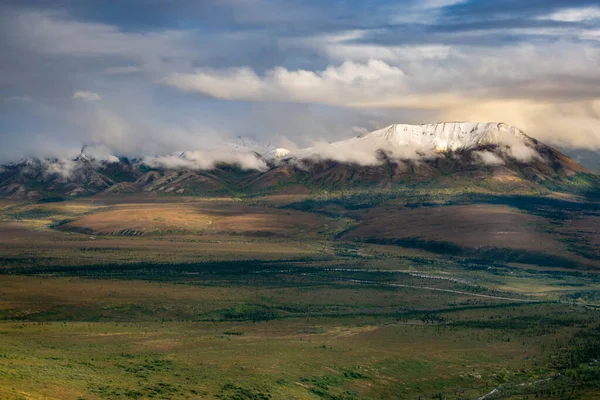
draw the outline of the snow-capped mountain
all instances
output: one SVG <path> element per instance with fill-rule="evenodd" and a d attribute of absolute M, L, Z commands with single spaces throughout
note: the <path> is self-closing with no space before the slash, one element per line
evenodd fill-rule
<path fill-rule="evenodd" d="M 516 157 L 524 160 L 536 157 L 535 142 L 529 137 L 517 128 L 501 123 L 478 123 L 451 122 L 435 124 L 416 125 L 396 124 L 359 136 L 331 143 L 320 143 L 308 148 L 292 153 L 286 153 L 286 157 L 329 159 L 347 162 L 356 162 L 360 164 L 377 164 L 380 160 L 378 154 L 382 153 L 393 159 L 402 160 L 409 160 L 433 158 L 439 153 L 456 152 L 474 150 L 488 146 L 494 146 L 502 148 Z"/>
<path fill-rule="evenodd" d="M 77 157 L 70 159 L 39 159 L 29 158 L 0 167 L 0 195 L 22 198 L 37 198 L 56 194 L 69 197 L 102 193 L 143 192 L 155 192 L 200 195 L 204 194 L 282 190 L 289 186 L 344 188 L 371 186 L 388 187 L 414 181 L 432 181 L 442 176 L 490 184 L 531 186 L 541 182 L 558 182 L 578 174 L 592 175 L 589 171 L 558 151 L 531 138 L 517 128 L 501 123 L 476 123 L 451 122 L 446 123 L 419 125 L 395 125 L 363 135 L 331 143 L 317 143 L 311 147 L 291 152 L 270 144 L 264 145 L 255 140 L 243 137 L 222 144 L 213 150 L 187 151 L 166 155 L 128 159 L 104 154 L 101 159 L 88 155 L 85 146 Z"/>
<path fill-rule="evenodd" d="M 136 179 L 135 177 L 141 175 L 127 159 L 120 159 L 114 156 L 102 159 L 95 158 L 84 152 L 85 147 L 77 157 L 60 159 L 56 158 L 48 159 L 39 159 L 28 157 L 16 162 L 5 165 L 0 172 L 0 194 L 8 195 L 12 197 L 23 198 L 35 198 L 44 197 L 49 194 L 57 194 L 69 196 L 78 196 L 95 194 L 109 188 L 121 179 Z"/>
<path fill-rule="evenodd" d="M 532 145 L 531 139 L 517 128 L 501 123 L 488 122 L 484 123 L 456 122 L 446 122 L 439 124 L 415 125 L 407 125 L 397 124 L 368 134 L 357 140 L 367 141 L 387 140 L 393 146 L 405 146 L 432 147 L 439 151 L 453 151 L 473 149 L 478 146 L 511 144 L 518 141 L 526 145 Z"/>
<path fill-rule="evenodd" d="M 518 141 L 526 145 L 532 145 L 530 138 L 517 128 L 503 123 L 480 123 L 451 122 L 435 124 L 415 125 L 395 124 L 380 130 L 375 131 L 358 138 L 353 139 L 357 145 L 367 145 L 374 142 L 379 144 L 387 142 L 392 147 L 415 146 L 421 148 L 433 148 L 437 151 L 455 151 L 472 149 L 479 146 L 512 144 Z"/>

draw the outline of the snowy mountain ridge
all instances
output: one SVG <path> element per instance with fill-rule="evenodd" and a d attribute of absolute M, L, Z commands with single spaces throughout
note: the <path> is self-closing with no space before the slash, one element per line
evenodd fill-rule
<path fill-rule="evenodd" d="M 501 123 L 480 123 L 450 122 L 436 124 L 414 125 L 397 124 L 359 136 L 335 142 L 318 142 L 307 148 L 291 151 L 269 144 L 265 146 L 253 139 L 238 137 L 235 141 L 218 143 L 211 150 L 195 150 L 137 158 L 117 157 L 111 154 L 109 149 L 84 147 L 77 157 L 47 159 L 25 158 L 18 162 L 0 166 L 0 196 L 23 199 L 85 196 L 94 194 L 147 193 L 151 192 L 199 195 L 240 192 L 249 193 L 283 190 L 290 188 L 309 191 L 316 187 L 359 188 L 364 184 L 386 187 L 417 181 L 427 182 L 454 176 L 458 181 L 531 188 L 542 182 L 560 184 L 580 173 L 591 179 L 591 172 L 557 150 L 529 137 L 517 128 Z"/>
<path fill-rule="evenodd" d="M 405 146 L 432 147 L 441 152 L 448 151 L 466 150 L 485 145 L 500 145 L 513 144 L 516 140 L 528 145 L 531 139 L 517 128 L 503 123 L 486 122 L 482 123 L 460 122 L 442 123 L 418 125 L 395 124 L 365 135 L 358 140 L 364 141 L 382 139 L 386 139 L 394 146 Z"/>
<path fill-rule="evenodd" d="M 517 128 L 503 123 L 487 122 L 482 123 L 474 122 L 448 122 L 442 123 L 417 125 L 397 124 L 359 136 L 330 143 L 318 143 L 311 147 L 289 154 L 286 158 L 306 159 L 311 158 L 328 159 L 361 164 L 376 164 L 380 159 L 379 154 L 384 153 L 387 157 L 398 160 L 413 160 L 434 158 L 441 153 L 461 151 L 474 151 L 478 148 L 488 146 L 497 148 L 497 152 L 520 160 L 525 162 L 537 157 L 534 141 Z"/>

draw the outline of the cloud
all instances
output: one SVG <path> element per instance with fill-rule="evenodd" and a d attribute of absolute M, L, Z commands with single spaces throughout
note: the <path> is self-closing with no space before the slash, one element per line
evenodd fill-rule
<path fill-rule="evenodd" d="M 316 142 L 311 148 L 300 153 L 301 157 L 304 158 L 319 160 L 332 160 L 344 163 L 352 163 L 362 165 L 373 165 L 382 164 L 382 157 L 377 153 L 377 149 L 359 147 L 342 143 L 335 144 L 324 142 Z"/>
<path fill-rule="evenodd" d="M 242 169 L 251 170 L 263 170 L 267 169 L 267 164 L 260 158 L 256 155 L 250 152 L 235 152 L 225 149 L 218 149 L 209 151 L 191 151 L 163 156 L 145 157 L 141 161 L 152 168 L 163 168 L 174 169 L 185 168 L 201 170 L 208 170 L 214 168 L 217 163 L 225 163 L 237 165 Z"/>
<path fill-rule="evenodd" d="M 164 56 L 186 56 L 192 50 L 183 46 L 181 42 L 187 35 L 187 31 L 173 31 L 163 30 L 145 33 L 141 32 L 126 32 L 113 25 L 91 22 L 81 22 L 70 19 L 63 13 L 47 13 L 35 11 L 24 11 L 14 14 L 9 26 L 15 30 L 10 35 L 16 44 L 34 51 L 49 54 L 72 56 L 96 56 L 115 57 L 148 61 Z"/>
<path fill-rule="evenodd" d="M 200 123 L 188 125 L 178 122 L 172 122 L 166 123 L 159 119 L 155 119 L 151 116 L 152 110 L 138 104 L 139 108 L 135 108 L 129 105 L 129 99 L 122 99 L 124 106 L 123 110 L 119 110 L 120 101 L 112 107 L 94 104 L 83 113 L 79 114 L 74 121 L 89 147 L 95 149 L 104 148 L 106 153 L 133 157 L 166 154 L 183 149 L 204 149 L 215 148 L 229 136 L 224 128 L 217 130 Z"/>
<path fill-rule="evenodd" d="M 417 23 L 424 24 L 432 24 L 443 15 L 445 8 L 462 4 L 467 2 L 469 0 L 420 0 L 408 3 L 401 2 L 396 5 L 389 6 L 390 17 L 392 24 L 413 24 Z"/>
<path fill-rule="evenodd" d="M 561 147 L 596 150 L 600 150 L 600 99 L 576 101 L 556 101 L 515 99 L 513 100 L 460 101 L 444 110 L 440 115 L 441 119 L 456 120 L 484 120 L 501 121 L 520 128 L 529 135 L 548 144 Z"/>
<path fill-rule="evenodd" d="M 137 73 L 143 70 L 140 66 L 130 65 L 126 65 L 128 66 L 115 66 L 106 68 L 105 71 L 107 74 L 114 75 L 120 75 Z"/>
<path fill-rule="evenodd" d="M 420 7 L 428 9 L 429 8 L 439 8 L 446 7 L 465 3 L 469 0 L 424 0 L 419 3 Z"/>
<path fill-rule="evenodd" d="M 102 97 L 98 94 L 94 92 L 88 91 L 75 91 L 73 95 L 72 96 L 73 99 L 79 99 L 85 101 L 100 101 Z"/>
<path fill-rule="evenodd" d="M 114 163 L 119 162 L 119 158 L 113 155 L 113 151 L 104 145 L 100 144 L 101 145 L 84 145 L 81 152 L 90 159 L 99 162 Z"/>
<path fill-rule="evenodd" d="M 113 147 L 127 150 L 130 145 L 132 140 L 136 133 L 134 127 L 124 118 L 119 113 L 106 109 L 100 108 L 94 110 L 82 120 L 84 127 L 92 143 L 108 145 Z"/>
<path fill-rule="evenodd" d="M 262 78 L 249 68 L 239 68 L 222 71 L 208 70 L 199 70 L 191 74 L 172 74 L 165 79 L 165 83 L 183 91 L 201 93 L 215 98 L 231 100 L 268 101 L 290 101 L 302 103 L 320 103 L 338 105 L 349 105 L 363 103 L 365 98 L 373 100 L 379 95 L 402 89 L 405 73 L 399 68 L 378 60 L 370 60 L 366 63 L 346 62 L 339 66 L 330 66 L 324 70 L 316 72 L 305 70 L 290 70 L 280 67 L 268 71 Z"/>
<path fill-rule="evenodd" d="M 44 161 L 44 175 L 58 175 L 64 179 L 68 179 L 74 172 L 78 166 L 76 162 L 72 160 L 68 159 L 59 159 L 61 160 L 49 161 Z"/>
<path fill-rule="evenodd" d="M 539 16 L 538 19 L 547 19 L 556 21 L 569 22 L 577 22 L 593 20 L 600 19 L 600 7 L 584 7 L 582 8 L 565 8 L 557 10 L 550 14 Z"/>
<path fill-rule="evenodd" d="M 474 151 L 473 154 L 474 159 L 477 163 L 481 163 L 488 166 L 500 166 L 505 164 L 505 161 L 501 157 L 490 151 Z"/>
<path fill-rule="evenodd" d="M 311 147 L 295 152 L 299 158 L 306 158 L 320 160 L 332 160 L 345 163 L 351 163 L 366 166 L 381 165 L 386 158 L 398 161 L 417 161 L 436 158 L 440 156 L 433 145 L 405 144 L 399 145 L 383 134 L 383 136 L 356 137 L 331 143 L 320 141 L 315 142 Z"/>
<path fill-rule="evenodd" d="M 282 67 L 271 69 L 261 76 L 248 67 L 221 70 L 201 69 L 193 73 L 174 73 L 165 78 L 166 83 L 182 91 L 197 92 L 219 99 L 254 101 L 284 101 L 329 104 L 350 107 L 379 107 L 446 108 L 454 102 L 466 99 L 539 98 L 551 99 L 596 96 L 600 83 L 600 77 L 590 65 L 600 66 L 600 49 L 556 43 L 543 46 L 522 45 L 488 51 L 470 48 L 440 49 L 415 49 L 387 48 L 389 61 L 373 59 L 366 61 L 346 61 L 339 65 L 330 65 L 321 71 L 293 70 Z M 362 49 L 371 54 L 377 48 L 356 46 L 354 50 L 354 57 L 359 59 Z M 562 62 L 556 63 L 557 54 L 561 54 Z M 353 54 L 339 54 L 347 59 Z M 326 53 L 333 50 L 326 47 Z"/>
<path fill-rule="evenodd" d="M 507 154 L 518 161 L 526 163 L 536 159 L 542 160 L 542 158 L 539 154 L 533 147 L 525 145 L 521 143 L 509 145 L 507 148 Z"/>
<path fill-rule="evenodd" d="M 57 175 L 66 180 L 71 179 L 75 173 L 81 173 L 82 164 L 73 157 L 66 157 L 62 158 L 41 159 L 43 174 L 47 176 Z M 115 163 L 120 161 L 117 157 L 111 154 L 108 149 L 102 146 L 96 147 L 85 147 L 85 153 L 78 155 L 86 157 L 87 162 L 91 163 L 94 165 L 99 166 L 104 163 Z"/>

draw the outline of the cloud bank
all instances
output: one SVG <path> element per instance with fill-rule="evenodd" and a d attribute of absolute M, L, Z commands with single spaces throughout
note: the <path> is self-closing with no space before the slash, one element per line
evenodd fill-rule
<path fill-rule="evenodd" d="M 333 105 L 350 106 L 362 104 L 367 105 L 369 101 L 376 101 L 379 96 L 389 96 L 390 91 L 401 93 L 405 74 L 400 68 L 391 66 L 379 60 L 369 60 L 365 65 L 348 61 L 339 66 L 330 66 L 322 71 L 297 70 L 293 71 L 280 67 L 267 71 L 263 77 L 259 77 L 255 72 L 248 68 L 239 68 L 225 71 L 199 70 L 191 74 L 173 74 L 165 79 L 166 83 L 183 91 L 196 91 L 217 98 L 229 100 L 272 101 L 284 101 L 306 103 L 321 103 Z"/>

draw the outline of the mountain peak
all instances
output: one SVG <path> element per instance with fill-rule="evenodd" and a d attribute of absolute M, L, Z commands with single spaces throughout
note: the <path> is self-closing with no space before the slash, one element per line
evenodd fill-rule
<path fill-rule="evenodd" d="M 445 122 L 439 123 L 418 125 L 394 124 L 380 130 L 372 132 L 360 137 L 361 140 L 372 141 L 386 140 L 395 146 L 409 146 L 434 149 L 441 152 L 471 149 L 484 145 L 493 145 L 512 144 L 516 142 L 526 144 L 530 143 L 530 138 L 517 128 L 503 123 L 491 122 Z"/>

